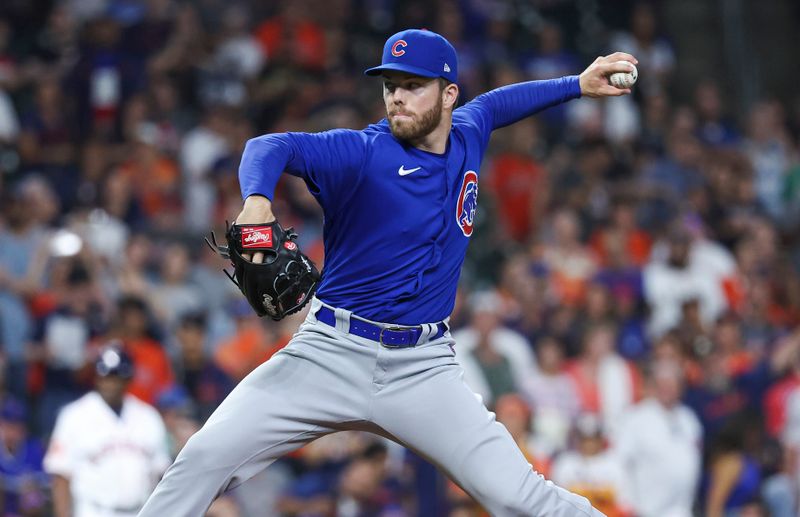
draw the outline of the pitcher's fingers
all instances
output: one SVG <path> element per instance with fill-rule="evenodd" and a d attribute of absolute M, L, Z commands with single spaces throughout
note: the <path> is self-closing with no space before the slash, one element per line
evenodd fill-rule
<path fill-rule="evenodd" d="M 613 62 L 622 60 L 623 61 L 628 61 L 638 65 L 638 60 L 632 55 L 628 53 L 622 52 L 616 52 L 604 57 L 608 61 Z"/>
<path fill-rule="evenodd" d="M 254 263 L 259 263 L 257 264 L 263 263 L 264 259 L 264 253 L 262 252 L 255 252 L 253 256 L 252 261 Z"/>
<path fill-rule="evenodd" d="M 628 95 L 631 91 L 630 88 L 625 88 L 621 89 L 611 86 L 610 89 L 603 88 L 603 93 L 611 97 L 620 97 L 624 95 Z"/>
<path fill-rule="evenodd" d="M 598 65 L 598 68 L 602 74 L 608 76 L 614 73 L 633 73 L 633 66 L 629 62 L 625 61 L 617 61 L 615 62 Z"/>

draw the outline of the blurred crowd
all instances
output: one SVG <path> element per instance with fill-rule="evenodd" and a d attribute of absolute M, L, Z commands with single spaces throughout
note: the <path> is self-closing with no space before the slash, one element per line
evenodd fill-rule
<path fill-rule="evenodd" d="M 445 35 L 459 51 L 461 102 L 502 84 L 580 73 L 596 56 L 621 49 L 637 56 L 641 79 L 628 98 L 573 101 L 496 132 L 482 170 L 480 206 L 452 323 L 465 379 L 510 431 L 537 471 L 568 489 L 584 494 L 609 516 L 797 516 L 800 482 L 800 102 L 766 97 L 749 107 L 738 106 L 724 83 L 700 77 L 690 99 L 673 95 L 677 59 L 656 4 L 621 2 L 466 0 L 411 1 L 387 0 L 7 0 L 0 7 L 0 478 L 2 516 L 51 516 L 51 480 L 42 463 L 60 409 L 95 388 L 95 360 L 108 340 L 120 341 L 135 364 L 128 391 L 160 411 L 173 456 L 243 376 L 287 343 L 304 314 L 276 323 L 259 320 L 221 270 L 226 264 L 205 246 L 202 236 L 237 215 L 241 202 L 235 170 L 246 139 L 265 132 L 361 128 L 384 117 L 379 85 L 360 74 L 378 61 L 385 37 L 402 28 L 424 26 Z M 369 434 L 343 433 L 314 442 L 225 496 L 209 513 L 220 517 L 257 515 L 371 517 L 484 515 L 474 502 L 421 458 Z M 273 207 L 283 225 L 297 228 L 302 248 L 322 265 L 321 211 L 300 180 L 284 176 Z"/>

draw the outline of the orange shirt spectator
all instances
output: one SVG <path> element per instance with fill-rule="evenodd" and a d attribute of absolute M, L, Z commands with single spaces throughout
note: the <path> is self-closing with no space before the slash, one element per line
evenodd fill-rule
<path fill-rule="evenodd" d="M 531 157 L 531 147 L 538 138 L 538 129 L 533 119 L 527 119 L 501 130 L 500 141 L 507 147 L 493 159 L 487 184 L 496 201 L 496 207 L 503 227 L 515 241 L 522 243 L 526 241 L 536 232 L 538 219 L 545 206 L 548 193 L 548 177 L 543 167 Z"/>
<path fill-rule="evenodd" d="M 272 341 L 258 318 L 254 314 L 245 300 L 237 301 L 237 330 L 235 334 L 221 343 L 214 353 L 214 360 L 221 369 L 237 382 L 241 380 L 276 351 L 271 345 Z"/>
<path fill-rule="evenodd" d="M 599 267 L 596 258 L 589 248 L 580 241 L 580 222 L 575 212 L 565 209 L 557 212 L 553 217 L 551 222 L 552 234 L 551 242 L 547 243 L 542 252 L 542 258 L 550 273 L 550 285 L 558 299 L 561 303 L 573 307 L 579 305 L 585 298 L 589 280 L 593 278 Z"/>
<path fill-rule="evenodd" d="M 607 266 L 619 262 L 621 258 L 626 265 L 643 266 L 649 261 L 652 245 L 652 238 L 637 226 L 635 206 L 621 200 L 614 207 L 610 225 L 600 229 L 593 234 L 589 243 L 591 248 L 601 265 Z"/>
<path fill-rule="evenodd" d="M 493 160 L 488 185 L 496 200 L 496 207 L 503 226 L 514 240 L 518 242 L 525 242 L 532 234 L 535 227 L 535 216 L 538 203 L 543 194 L 542 190 L 544 186 L 545 172 L 541 166 L 528 156 L 512 153 L 506 153 L 498 156 Z"/>
<path fill-rule="evenodd" d="M 267 20 L 256 29 L 255 36 L 267 57 L 270 61 L 283 60 L 305 68 L 318 70 L 324 68 L 327 49 L 326 48 L 325 35 L 321 27 L 305 17 L 306 13 L 302 12 L 303 7 L 300 2 L 287 2 L 283 13 Z"/>
<path fill-rule="evenodd" d="M 134 340 L 123 340 L 125 349 L 130 355 L 134 363 L 134 376 L 128 388 L 129 393 L 150 404 L 154 405 L 159 394 L 171 386 L 174 382 L 174 377 L 169 359 L 161 344 L 149 338 L 142 338 Z"/>
<path fill-rule="evenodd" d="M 632 265 L 638 266 L 642 266 L 648 261 L 652 245 L 652 240 L 648 234 L 641 230 L 637 229 L 624 233 L 619 232 L 615 229 L 609 228 L 595 232 L 591 238 L 590 242 L 590 246 L 602 265 L 607 265 L 611 262 L 609 248 L 615 246 L 608 241 L 611 239 L 622 239 L 622 246 L 626 256 Z"/>
<path fill-rule="evenodd" d="M 127 180 L 137 194 L 144 212 L 150 218 L 154 217 L 165 212 L 173 212 L 180 210 L 179 187 L 180 174 L 176 163 L 172 160 L 159 154 L 155 149 L 144 146 L 140 146 L 135 158 L 121 165 L 119 171 Z"/>
<path fill-rule="evenodd" d="M 134 362 L 134 376 L 129 386 L 129 392 L 149 404 L 154 405 L 157 398 L 161 392 L 171 386 L 174 382 L 174 377 L 170 361 L 161 343 L 152 338 L 149 332 L 150 310 L 146 300 L 136 296 L 125 296 L 118 301 L 115 325 L 112 328 L 111 337 L 119 340 Z M 107 340 L 93 344 L 99 346 Z"/>

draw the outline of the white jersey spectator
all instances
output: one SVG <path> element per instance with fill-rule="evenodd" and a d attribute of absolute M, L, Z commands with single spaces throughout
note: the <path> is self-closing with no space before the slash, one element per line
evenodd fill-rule
<path fill-rule="evenodd" d="M 194 230 L 203 231 L 211 225 L 216 194 L 210 177 L 211 171 L 215 163 L 230 152 L 229 144 L 225 137 L 226 124 L 225 117 L 218 110 L 210 109 L 206 115 L 202 124 L 194 128 L 185 135 L 180 151 L 180 159 L 183 177 L 185 201 L 185 219 L 188 226 Z"/>
<path fill-rule="evenodd" d="M 655 365 L 651 381 L 654 397 L 646 399 L 632 408 L 623 420 L 614 438 L 614 446 L 631 480 L 632 502 L 636 515 L 642 517 L 692 517 L 692 506 L 700 477 L 702 429 L 700 422 L 691 410 L 679 402 L 682 390 L 680 369 L 677 365 L 670 362 Z"/>
<path fill-rule="evenodd" d="M 125 387 L 132 376 L 132 361 L 122 350 L 107 348 L 102 351 L 97 367 L 98 373 L 97 391 L 92 391 L 64 408 L 59 415 L 44 462 L 45 471 L 54 476 L 53 486 L 54 512 L 55 517 L 114 517 L 135 516 L 170 463 L 166 430 L 159 413 L 154 408 L 131 395 L 124 394 Z"/>
<path fill-rule="evenodd" d="M 658 246 L 654 249 L 652 261 L 644 268 L 643 275 L 645 297 L 651 309 L 649 331 L 652 336 L 658 337 L 676 326 L 681 321 L 683 306 L 688 302 L 699 301 L 700 316 L 705 324 L 712 324 L 728 307 L 725 289 L 726 282 L 735 282 L 736 272 L 736 265 L 732 255 L 718 244 L 705 239 L 693 240 L 684 229 L 676 229 L 670 234 L 668 244 Z"/>

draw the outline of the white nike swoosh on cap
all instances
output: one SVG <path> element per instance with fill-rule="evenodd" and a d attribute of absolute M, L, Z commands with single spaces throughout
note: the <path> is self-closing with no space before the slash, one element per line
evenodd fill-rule
<path fill-rule="evenodd" d="M 398 171 L 399 176 L 404 176 L 412 173 L 422 168 L 418 167 L 410 169 L 405 169 L 403 165 L 402 164 Z"/>

